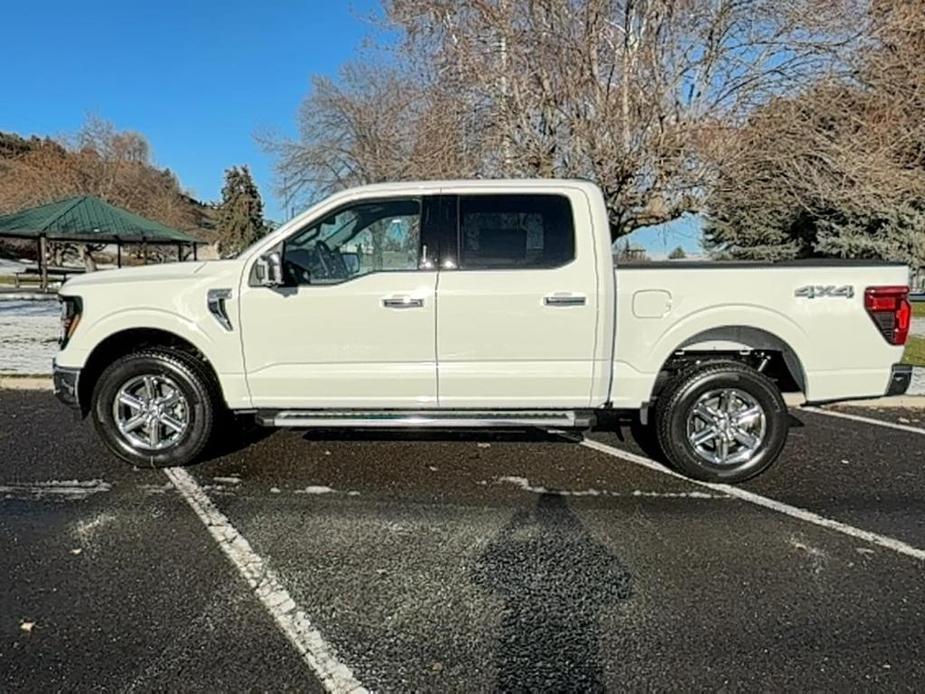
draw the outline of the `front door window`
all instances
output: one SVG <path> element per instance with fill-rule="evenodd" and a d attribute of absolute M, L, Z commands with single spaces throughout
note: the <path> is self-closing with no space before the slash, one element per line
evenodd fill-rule
<path fill-rule="evenodd" d="M 421 241 L 420 227 L 421 207 L 419 199 L 390 199 L 379 201 L 366 201 L 339 210 L 291 237 L 285 243 L 283 255 L 283 268 L 285 283 L 290 286 L 326 284 L 333 284 L 376 272 L 411 271 L 419 269 Z"/>

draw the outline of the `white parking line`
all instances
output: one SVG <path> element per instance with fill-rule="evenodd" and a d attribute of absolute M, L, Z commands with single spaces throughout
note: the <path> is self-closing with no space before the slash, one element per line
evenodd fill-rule
<path fill-rule="evenodd" d="M 806 411 L 817 414 L 861 422 L 907 432 L 925 435 L 925 428 L 916 427 L 897 423 L 889 422 L 877 419 L 854 414 L 828 410 L 811 406 L 804 406 L 798 411 Z"/>
<path fill-rule="evenodd" d="M 273 570 L 268 567 L 267 562 L 254 551 L 246 539 L 215 506 L 202 488 L 190 474 L 181 468 L 167 468 L 165 473 L 209 531 L 219 546 L 249 584 L 256 596 L 274 619 L 278 626 L 315 674 L 327 691 L 345 694 L 349 692 L 367 692 L 348 667 L 337 659 L 336 652 L 325 640 L 292 598 Z"/>
<path fill-rule="evenodd" d="M 705 482 L 688 478 L 671 470 L 654 460 L 604 444 L 594 440 L 585 438 L 579 442 L 583 446 L 648 468 L 737 498 L 742 500 L 870 543 L 925 562 L 925 551 L 896 539 L 861 529 L 773 499 L 756 494 L 735 486 Z"/>

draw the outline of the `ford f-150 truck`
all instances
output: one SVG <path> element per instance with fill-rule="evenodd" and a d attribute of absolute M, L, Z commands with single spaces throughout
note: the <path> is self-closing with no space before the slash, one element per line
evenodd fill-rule
<path fill-rule="evenodd" d="M 68 280 L 60 290 L 64 331 L 53 372 L 58 396 L 91 418 L 110 451 L 135 466 L 183 465 L 199 457 L 228 412 L 253 416 L 259 424 L 280 427 L 492 427 L 589 428 L 602 413 L 634 411 L 670 465 L 695 478 L 736 483 L 766 469 L 782 452 L 790 419 L 781 392 L 801 392 L 810 403 L 898 394 L 906 390 L 911 374 L 900 362 L 910 322 L 906 266 L 873 262 L 715 263 L 654 263 L 614 267 L 608 217 L 601 191 L 589 182 L 566 180 L 508 180 L 380 184 L 348 190 L 324 200 L 231 259 L 96 272 Z"/>

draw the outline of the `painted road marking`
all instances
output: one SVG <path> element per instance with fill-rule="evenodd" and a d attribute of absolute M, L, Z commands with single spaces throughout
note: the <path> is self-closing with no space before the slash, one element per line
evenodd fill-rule
<path fill-rule="evenodd" d="M 817 514 L 731 485 L 711 483 L 688 478 L 671 470 L 654 460 L 604 444 L 594 440 L 585 438 L 579 441 L 580 445 L 648 468 L 689 482 L 798 519 L 886 548 L 901 554 L 925 561 L 925 550 L 918 548 L 896 539 L 849 525 Z"/>
<path fill-rule="evenodd" d="M 202 488 L 190 474 L 181 468 L 169 468 L 164 471 L 170 480 L 207 528 L 219 546 L 249 584 L 256 596 L 274 619 L 278 626 L 321 682 L 327 691 L 345 694 L 349 692 L 367 692 L 348 667 L 338 660 L 335 650 L 329 645 L 292 598 L 276 574 L 262 557 L 255 552 L 247 540 L 216 507 Z"/>
<path fill-rule="evenodd" d="M 809 406 L 803 406 L 798 411 L 807 411 L 812 413 L 861 422 L 907 432 L 925 435 L 925 428 L 916 427 L 897 423 L 889 422 L 877 419 L 854 414 L 835 411 Z"/>

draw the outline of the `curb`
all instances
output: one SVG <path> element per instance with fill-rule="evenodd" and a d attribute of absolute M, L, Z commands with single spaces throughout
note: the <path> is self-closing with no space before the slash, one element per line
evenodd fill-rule
<path fill-rule="evenodd" d="M 38 376 L 18 376 L 0 375 L 0 389 L 15 390 L 53 390 L 53 382 L 50 377 Z"/>

